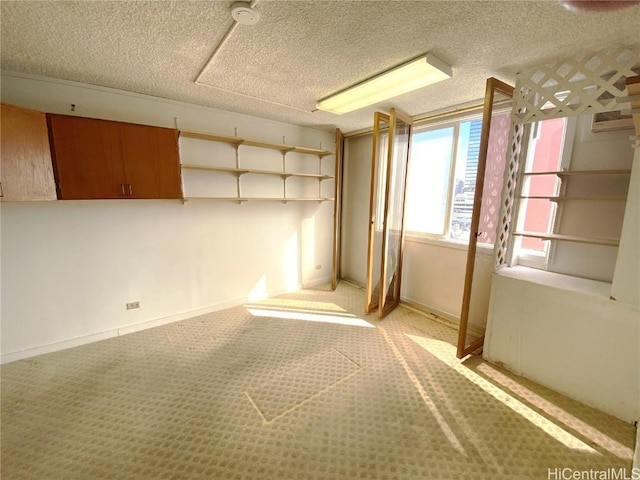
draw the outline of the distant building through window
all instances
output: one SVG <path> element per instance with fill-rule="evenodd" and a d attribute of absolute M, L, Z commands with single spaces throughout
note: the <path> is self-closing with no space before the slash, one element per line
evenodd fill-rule
<path fill-rule="evenodd" d="M 474 201 L 482 123 L 481 119 L 468 122 L 461 122 L 460 127 L 459 148 L 458 153 L 455 183 L 456 187 L 454 199 L 450 233 L 450 237 L 462 240 L 468 240 Z"/>

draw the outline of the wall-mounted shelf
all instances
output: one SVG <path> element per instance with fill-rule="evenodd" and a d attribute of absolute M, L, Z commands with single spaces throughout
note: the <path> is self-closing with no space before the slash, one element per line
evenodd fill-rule
<path fill-rule="evenodd" d="M 604 246 L 618 247 L 620 240 L 588 237 L 555 233 L 542 233 L 526 231 L 514 232 L 514 235 L 545 240 L 549 240 Z M 568 170 L 556 171 L 524 172 L 523 176 L 548 176 L 553 175 L 558 177 L 562 180 L 563 177 L 591 177 L 617 175 L 630 175 L 631 170 L 627 169 L 595 169 L 593 170 Z M 598 197 L 582 196 L 567 196 L 562 195 L 550 196 L 522 195 L 517 198 L 524 200 L 547 200 L 552 202 L 561 203 L 575 201 L 596 201 L 600 202 L 607 201 L 626 201 L 626 196 L 602 196 Z M 562 188 L 561 193 L 565 190 Z"/>
<path fill-rule="evenodd" d="M 525 172 L 524 176 L 555 175 L 560 177 L 565 176 L 574 176 L 597 175 L 631 175 L 631 170 L 616 169 L 618 170 L 582 170 L 560 171 L 529 172 Z"/>
<path fill-rule="evenodd" d="M 552 240 L 570 242 L 595 245 L 617 247 L 619 244 L 619 240 L 586 237 L 570 235 L 541 233 L 522 231 L 520 232 L 515 232 L 514 235 L 519 236 L 542 239 L 543 240 Z"/>
<path fill-rule="evenodd" d="M 327 179 L 334 178 L 332 175 L 286 172 L 282 172 L 271 170 L 249 169 L 226 167 L 207 166 L 191 164 L 182 164 L 183 169 L 203 170 L 207 171 L 224 172 L 240 175 L 247 174 L 257 174 L 278 176 L 283 178 L 292 177 L 316 178 L 322 181 Z"/>
<path fill-rule="evenodd" d="M 207 199 L 233 201 L 238 203 L 242 203 L 250 200 L 290 202 L 305 201 L 313 201 L 320 202 L 329 201 L 334 199 L 322 195 L 322 182 L 334 178 L 334 176 L 322 173 L 322 159 L 334 153 L 326 150 L 273 143 L 237 137 L 182 130 L 180 130 L 180 137 L 230 144 L 235 150 L 235 167 L 183 163 L 181 167 L 183 171 L 188 170 L 208 172 L 215 174 L 231 175 L 235 176 L 235 184 L 236 196 L 222 196 L 208 195 L 209 192 L 201 192 L 205 195 L 190 195 L 185 188 L 185 200 L 196 199 Z M 272 169 L 252 168 L 242 168 L 240 158 L 240 146 L 246 146 L 279 151 L 282 155 L 282 170 L 274 168 L 273 162 L 269 165 Z M 281 192 L 270 191 L 264 192 L 268 195 L 273 192 L 273 196 L 246 195 L 242 190 L 255 184 L 255 182 L 240 181 L 243 175 L 257 175 L 276 176 L 283 180 Z M 295 171 L 290 171 L 287 167 L 287 157 L 289 153 L 318 156 L 318 173 L 306 173 Z M 317 180 L 317 196 L 309 197 L 297 195 L 290 197 L 287 193 L 287 181 L 290 177 Z M 211 182 L 227 182 L 221 176 L 219 180 L 211 178 Z M 201 176 L 205 183 L 209 184 L 208 177 Z M 183 188 L 187 184 L 183 177 Z M 183 157 L 189 156 L 183 153 Z M 227 188 L 225 193 L 229 193 Z"/>
<path fill-rule="evenodd" d="M 237 145 L 243 143 L 244 139 L 237 137 L 209 134 L 201 133 L 197 132 L 180 130 L 178 134 L 182 137 L 184 137 L 205 140 L 226 143 Z"/>
<path fill-rule="evenodd" d="M 316 202 L 333 201 L 333 198 L 315 198 L 297 197 L 299 198 L 291 197 L 284 198 L 268 197 L 213 197 L 196 196 L 192 197 L 185 197 L 183 201 L 196 200 L 215 200 L 230 201 L 240 203 L 251 201 L 275 201 L 285 203 L 292 202 L 307 201 Z"/>
<path fill-rule="evenodd" d="M 283 144 L 279 144 L 261 141 L 228 136 L 218 135 L 184 130 L 180 130 L 180 136 L 184 137 L 226 143 L 234 145 L 242 145 L 261 148 L 271 149 L 280 151 L 284 153 L 292 152 L 311 155 L 315 155 L 321 157 L 332 155 L 333 152 L 320 149 L 316 149 L 304 147 L 300 147 Z"/>
<path fill-rule="evenodd" d="M 539 200 L 548 200 L 553 202 L 574 201 L 626 201 L 626 197 L 622 196 L 602 197 L 573 197 L 551 196 L 519 196 L 518 199 Z"/>
<path fill-rule="evenodd" d="M 207 166 L 203 165 L 185 164 L 181 164 L 182 169 L 188 169 L 219 172 L 233 173 L 231 174 L 242 175 L 250 172 L 248 169 L 244 169 L 228 167 Z"/>

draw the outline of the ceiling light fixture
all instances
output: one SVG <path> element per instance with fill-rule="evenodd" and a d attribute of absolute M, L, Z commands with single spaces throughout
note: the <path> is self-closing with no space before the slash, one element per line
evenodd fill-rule
<path fill-rule="evenodd" d="M 245 25 L 253 25 L 257 24 L 260 18 L 260 15 L 258 11 L 254 10 L 248 2 L 237 2 L 232 5 L 231 9 L 231 13 L 232 17 L 238 24 Z"/>
<path fill-rule="evenodd" d="M 452 77 L 452 70 L 450 66 L 430 54 L 426 54 L 391 69 L 319 101 L 316 106 L 317 109 L 337 114 L 347 113 L 373 104 L 438 82 Z"/>
<path fill-rule="evenodd" d="M 640 3 L 638 0 L 622 0 L 618 1 L 614 0 L 559 0 L 560 4 L 568 10 L 575 12 L 605 12 L 629 7 L 634 5 Z"/>

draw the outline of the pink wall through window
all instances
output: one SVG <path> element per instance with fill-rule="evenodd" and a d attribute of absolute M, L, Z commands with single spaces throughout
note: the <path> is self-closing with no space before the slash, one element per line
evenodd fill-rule
<path fill-rule="evenodd" d="M 540 122 L 538 140 L 529 147 L 534 147 L 533 160 L 529 168 L 530 172 L 554 171 L 559 170 L 562 152 L 562 144 L 566 120 L 564 117 Z M 549 234 L 552 211 L 552 202 L 546 199 L 536 200 L 529 199 L 527 203 L 523 230 Z M 554 196 L 556 192 L 556 183 L 559 179 L 555 175 L 531 176 L 530 181 L 528 196 Z M 543 241 L 535 238 L 522 237 L 522 249 L 544 251 Z"/>
<path fill-rule="evenodd" d="M 511 121 L 511 116 L 508 112 L 492 116 L 489 134 L 489 138 L 483 187 L 483 192 L 480 211 L 479 232 L 478 243 L 493 245 L 495 241 L 496 231 L 499 216 L 504 173 Z"/>

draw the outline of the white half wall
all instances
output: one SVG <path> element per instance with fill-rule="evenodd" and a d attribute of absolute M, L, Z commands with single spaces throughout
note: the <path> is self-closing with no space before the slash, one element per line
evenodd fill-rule
<path fill-rule="evenodd" d="M 612 286 L 611 295 L 619 301 L 640 308 L 640 148 L 636 148 L 633 163 L 620 242 Z"/>
<path fill-rule="evenodd" d="M 638 309 L 609 299 L 606 292 L 608 284 L 581 279 L 568 279 L 561 275 L 538 271 L 538 275 L 554 276 L 550 280 L 566 284 L 568 288 L 560 288 L 529 279 L 517 278 L 516 273 L 519 269 L 506 268 L 494 274 L 487 331 L 483 356 L 487 360 L 503 366 L 512 371 L 582 402 L 629 422 L 637 420 L 640 415 L 640 326 Z M 589 293 L 580 292 L 585 286 L 593 290 Z"/>
<path fill-rule="evenodd" d="M 207 200 L 183 202 L 174 200 L 91 200 L 11 203 L 1 203 L 1 350 L 3 362 L 102 338 L 299 288 L 331 279 L 332 256 L 333 202 L 249 202 L 244 204 Z M 334 151 L 333 132 L 320 131 L 126 92 L 31 76 L 2 75 L 2 101 L 47 112 L 70 114 L 70 104 L 76 104 L 75 115 L 169 127 L 175 126 L 176 117 L 181 128 L 230 135 L 237 135 L 277 143 L 291 144 Z M 333 156 L 323 158 L 323 172 L 333 173 Z M 141 309 L 126 311 L 126 302 L 141 301 Z M 334 181 L 328 179 L 321 188 L 332 190 Z M 309 156 L 309 161 L 317 167 L 318 158 Z"/>
<path fill-rule="evenodd" d="M 428 311 L 439 316 L 452 320 L 459 320 L 460 316 L 465 274 L 467 250 L 466 246 L 452 243 L 436 242 L 409 237 L 405 239 L 403 264 L 402 297 Z"/>

